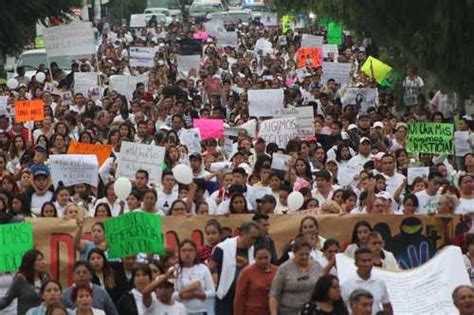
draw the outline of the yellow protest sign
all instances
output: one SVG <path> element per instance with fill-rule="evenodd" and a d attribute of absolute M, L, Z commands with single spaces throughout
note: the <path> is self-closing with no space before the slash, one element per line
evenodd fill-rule
<path fill-rule="evenodd" d="M 369 56 L 361 68 L 362 73 L 363 72 L 370 77 L 374 77 L 377 83 L 381 84 L 386 76 L 392 69 L 390 66 L 375 58 L 371 56 Z"/>

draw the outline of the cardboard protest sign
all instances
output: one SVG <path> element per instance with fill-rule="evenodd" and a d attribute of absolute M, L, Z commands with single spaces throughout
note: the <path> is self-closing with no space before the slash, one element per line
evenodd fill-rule
<path fill-rule="evenodd" d="M 119 154 L 118 164 L 116 172 L 116 177 L 123 176 L 133 180 L 135 179 L 135 175 L 138 170 L 144 170 L 148 172 L 149 176 L 149 181 L 157 185 L 161 182 L 162 169 L 161 167 L 164 161 L 165 153 L 166 151 L 164 147 L 130 142 L 122 142 L 120 156 Z"/>
<path fill-rule="evenodd" d="M 453 137 L 454 129 L 454 125 L 449 123 L 412 123 L 408 125 L 408 139 L 406 148 L 409 153 L 419 153 L 442 154 L 447 154 L 449 155 L 454 153 Z"/>
<path fill-rule="evenodd" d="M 273 153 L 272 156 L 271 168 L 274 169 L 284 171 L 288 171 L 290 166 L 291 156 L 289 155 L 278 153 Z"/>
<path fill-rule="evenodd" d="M 414 180 L 418 177 L 421 177 L 425 179 L 425 181 L 428 177 L 429 173 L 429 167 L 408 167 L 407 170 L 407 181 L 409 185 L 412 185 Z"/>
<path fill-rule="evenodd" d="M 365 113 L 371 107 L 376 107 L 377 97 L 378 99 L 377 89 L 373 88 L 351 88 L 353 87 L 345 89 L 341 99 L 344 108 L 346 105 L 355 105 L 359 108 L 359 112 Z"/>
<path fill-rule="evenodd" d="M 324 44 L 323 47 L 323 58 L 328 58 L 330 54 L 332 54 L 334 58 L 334 59 L 336 63 L 339 55 L 339 53 L 338 46 L 334 44 Z"/>
<path fill-rule="evenodd" d="M 463 157 L 467 154 L 472 152 L 471 143 L 470 145 L 469 140 L 470 136 L 468 131 L 457 131 L 453 133 L 455 134 L 454 135 L 455 155 L 459 157 Z"/>
<path fill-rule="evenodd" d="M 284 108 L 284 93 L 283 89 L 265 89 L 261 90 L 248 90 L 249 114 L 250 116 L 261 117 L 271 117 L 275 116 L 275 112 L 280 109 Z"/>
<path fill-rule="evenodd" d="M 54 154 L 49 156 L 52 182 L 55 187 L 58 187 L 60 180 L 66 187 L 78 184 L 88 184 L 94 187 L 98 187 L 98 174 L 99 164 L 95 155 L 66 154 Z"/>
<path fill-rule="evenodd" d="M 297 52 L 297 65 L 299 68 L 304 67 L 316 68 L 320 66 L 321 65 L 323 60 L 322 53 L 322 48 L 300 48 Z"/>
<path fill-rule="evenodd" d="M 31 223 L 12 223 L 8 224 L 0 224 L 0 272 L 16 272 L 20 266 L 23 255 L 29 250 L 33 249 L 34 242 L 33 239 L 33 231 Z"/>
<path fill-rule="evenodd" d="M 105 228 L 105 235 L 108 245 L 108 258 L 120 258 L 142 253 L 162 254 L 164 251 L 164 240 L 161 225 L 161 217 L 158 215 L 146 213 L 139 211 L 135 211 L 106 221 L 104 224 Z"/>
<path fill-rule="evenodd" d="M 458 312 L 453 303 L 452 294 L 455 288 L 461 285 L 471 285 L 463 260 L 463 256 L 460 248 L 456 246 L 448 246 L 439 252 L 435 257 L 419 267 L 411 270 L 400 272 L 383 270 L 375 267 L 372 271 L 373 276 L 384 281 L 389 295 L 394 314 L 457 314 Z M 343 288 L 345 282 L 351 281 L 356 273 L 356 267 L 353 259 L 343 254 L 336 254 L 336 261 L 339 279 Z"/>
<path fill-rule="evenodd" d="M 43 33 L 45 42 L 46 52 L 49 57 L 58 56 L 81 56 L 94 54 L 96 50 L 95 45 L 95 37 L 91 22 L 75 21 L 69 24 L 52 27 L 44 28 Z"/>
<path fill-rule="evenodd" d="M 352 63 L 341 63 L 327 62 L 323 62 L 323 71 L 322 80 L 325 84 L 329 79 L 334 79 L 336 83 L 345 84 L 349 83 L 351 79 L 350 77 L 350 73 L 352 69 Z"/>
<path fill-rule="evenodd" d="M 298 136 L 298 133 L 296 119 L 295 117 L 288 117 L 284 118 L 278 118 L 266 120 L 262 122 L 260 127 L 259 136 L 265 140 L 267 144 L 270 143 L 275 143 L 281 148 L 285 148 L 289 141 L 290 140 Z"/>
<path fill-rule="evenodd" d="M 314 111 L 312 106 L 304 106 L 302 107 L 282 108 L 275 112 L 275 117 L 292 117 L 290 116 L 296 117 L 298 134 L 300 136 L 307 136 L 312 135 L 313 137 L 315 133 L 313 121 L 314 119 Z"/>
<path fill-rule="evenodd" d="M 98 87 L 98 77 L 99 73 L 97 72 L 77 72 L 75 73 L 74 74 L 74 92 L 75 94 L 80 93 L 84 96 L 87 96 L 90 88 L 94 88 Z"/>
<path fill-rule="evenodd" d="M 100 167 L 111 154 L 114 145 L 100 144 L 93 144 L 83 143 L 76 141 L 71 141 L 69 145 L 67 153 L 70 154 L 92 154 L 97 156 L 98 163 Z"/>
<path fill-rule="evenodd" d="M 26 100 L 24 101 L 15 101 L 15 120 L 17 123 L 31 121 L 42 121 L 44 118 L 44 102 L 41 100 L 34 100 L 30 101 Z"/>
<path fill-rule="evenodd" d="M 322 36 L 311 35 L 307 34 L 303 34 L 302 36 L 301 43 L 301 48 L 321 48 L 323 47 L 323 43 L 324 37 Z"/>
<path fill-rule="evenodd" d="M 220 139 L 224 134 L 224 121 L 221 119 L 194 119 L 193 121 L 193 125 L 194 127 L 199 129 L 201 136 L 201 138 L 205 140 L 211 138 L 215 138 Z"/>

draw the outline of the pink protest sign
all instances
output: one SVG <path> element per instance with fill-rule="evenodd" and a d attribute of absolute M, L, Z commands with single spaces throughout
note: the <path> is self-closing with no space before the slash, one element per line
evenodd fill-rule
<path fill-rule="evenodd" d="M 201 134 L 201 138 L 204 140 L 210 138 L 219 138 L 223 137 L 224 133 L 224 123 L 222 119 L 194 119 L 193 121 L 193 125 L 194 127 L 199 129 Z"/>
<path fill-rule="evenodd" d="M 207 32 L 203 31 L 199 32 L 193 34 L 193 38 L 198 40 L 205 41 L 209 38 L 209 36 Z"/>

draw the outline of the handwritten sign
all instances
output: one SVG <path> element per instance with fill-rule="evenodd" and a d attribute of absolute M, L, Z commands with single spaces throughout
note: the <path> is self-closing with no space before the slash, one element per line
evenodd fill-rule
<path fill-rule="evenodd" d="M 141 253 L 162 254 L 164 250 L 164 241 L 160 216 L 139 211 L 134 211 L 106 221 L 104 223 L 105 231 L 105 235 L 108 245 L 108 258 L 121 258 Z"/>
<path fill-rule="evenodd" d="M 179 138 L 181 143 L 185 145 L 188 149 L 190 154 L 191 153 L 201 153 L 201 146 L 200 142 L 201 140 L 201 136 L 200 132 L 198 128 L 191 128 L 189 129 L 182 129 L 179 134 Z"/>
<path fill-rule="evenodd" d="M 42 121 L 44 118 L 44 104 L 42 100 L 34 100 L 30 101 L 26 100 L 27 101 L 15 101 L 15 120 L 17 123 L 31 121 Z"/>
<path fill-rule="evenodd" d="M 265 89 L 261 90 L 248 90 L 249 112 L 249 116 L 262 117 L 274 117 L 276 112 L 284 107 L 284 93 L 283 89 Z"/>
<path fill-rule="evenodd" d="M 453 124 L 445 123 L 411 123 L 408 127 L 408 138 L 406 150 L 410 153 L 450 154 L 454 154 L 454 149 L 453 140 L 454 126 Z"/>
<path fill-rule="evenodd" d="M 145 89 L 147 89 L 148 83 L 148 76 L 146 75 L 135 76 L 123 75 L 112 75 L 109 79 L 109 83 L 110 89 L 114 90 L 118 93 L 127 97 L 130 101 L 133 96 L 133 92 L 134 92 L 138 83 L 142 83 L 145 85 Z"/>
<path fill-rule="evenodd" d="M 302 36 L 301 43 L 301 48 L 322 48 L 323 46 L 323 41 L 324 37 L 322 36 L 311 35 L 307 34 L 303 34 Z"/>
<path fill-rule="evenodd" d="M 153 145 L 149 145 L 130 142 L 122 142 L 120 155 L 119 156 L 116 174 L 118 177 L 123 176 L 133 180 L 135 179 L 135 173 L 139 170 L 144 170 L 148 172 L 150 182 L 156 184 L 160 184 L 161 180 L 162 170 L 161 166 L 164 161 L 165 153 L 166 152 L 165 148 Z"/>
<path fill-rule="evenodd" d="M 348 105 L 356 105 L 359 109 L 359 111 L 365 113 L 371 107 L 376 107 L 377 95 L 377 90 L 374 88 L 347 88 L 343 94 L 341 100 L 344 107 Z"/>
<path fill-rule="evenodd" d="M 99 73 L 95 72 L 77 72 L 75 73 L 74 74 L 74 91 L 77 95 L 77 93 L 81 93 L 83 96 L 87 96 L 90 88 L 97 88 L 98 86 L 98 82 L 97 82 Z"/>
<path fill-rule="evenodd" d="M 220 47 L 225 47 L 229 46 L 232 47 L 236 47 L 238 43 L 238 37 L 236 32 L 233 32 L 229 31 L 227 32 L 219 32 L 216 36 L 217 46 Z"/>
<path fill-rule="evenodd" d="M 131 47 L 130 50 L 130 66 L 135 67 L 149 67 L 151 68 L 155 66 L 154 58 L 157 51 L 157 48 L 153 47 Z"/>
<path fill-rule="evenodd" d="M 194 119 L 193 121 L 193 125 L 194 127 L 199 129 L 201 136 L 201 138 L 205 140 L 211 138 L 219 138 L 223 137 L 224 133 L 224 123 L 222 119 Z"/>
<path fill-rule="evenodd" d="M 29 250 L 33 249 L 34 242 L 33 237 L 32 223 L 15 223 L 13 224 L 0 224 L 0 272 L 16 272 L 20 266 L 23 255 Z"/>
<path fill-rule="evenodd" d="M 418 177 L 421 177 L 425 179 L 425 181 L 428 177 L 429 173 L 429 167 L 408 167 L 407 170 L 407 181 L 409 185 L 412 185 L 414 180 Z"/>
<path fill-rule="evenodd" d="M 265 27 L 278 26 L 278 18 L 277 13 L 269 13 L 263 12 L 265 13 L 261 13 L 260 21 Z"/>
<path fill-rule="evenodd" d="M 70 154 L 91 154 L 96 155 L 100 167 L 104 163 L 107 158 L 110 157 L 113 147 L 113 145 L 99 144 L 93 144 L 83 143 L 76 141 L 71 141 L 69 145 L 67 153 Z"/>
<path fill-rule="evenodd" d="M 324 44 L 323 47 L 323 56 L 324 58 L 328 58 L 330 54 L 332 54 L 334 58 L 335 61 L 337 61 L 339 55 L 339 51 L 337 45 L 333 44 Z"/>
<path fill-rule="evenodd" d="M 350 83 L 350 73 L 352 68 L 352 64 L 348 63 L 323 62 L 323 71 L 322 80 L 325 84 L 329 79 L 334 79 L 336 83 L 345 84 Z"/>
<path fill-rule="evenodd" d="M 200 67 L 201 57 L 200 55 L 177 55 L 177 67 L 178 71 L 182 76 L 187 77 L 189 71 L 194 68 L 194 69 L 199 70 Z"/>
<path fill-rule="evenodd" d="M 271 42 L 264 38 L 259 38 L 255 44 L 254 51 L 255 54 L 265 56 L 265 55 L 273 53 L 272 43 Z"/>
<path fill-rule="evenodd" d="M 297 65 L 299 68 L 302 67 L 306 67 L 315 68 L 319 67 L 322 63 L 323 59 L 322 54 L 322 48 L 300 48 L 297 52 Z"/>
<path fill-rule="evenodd" d="M 290 140 L 298 136 L 297 123 L 295 117 L 288 117 L 284 118 L 278 118 L 266 120 L 261 123 L 261 127 L 259 132 L 259 136 L 265 140 L 267 144 L 270 143 L 275 143 L 281 148 L 285 148 L 289 141 Z"/>
<path fill-rule="evenodd" d="M 91 155 L 69 154 L 65 155 L 61 154 L 50 155 L 51 179 L 56 188 L 61 180 L 66 187 L 78 184 L 88 184 L 94 187 L 98 187 L 98 172 L 99 164 L 95 155 Z"/>
<path fill-rule="evenodd" d="M 439 253 L 424 264 L 414 269 L 401 272 L 396 272 L 373 268 L 371 277 L 383 280 L 387 288 L 394 314 L 459 314 L 453 303 L 451 295 L 454 289 L 460 285 L 471 285 L 463 260 L 461 249 L 456 246 L 447 246 Z M 346 301 L 350 293 L 344 290 L 345 284 L 356 275 L 356 267 L 353 259 L 343 254 L 336 254 L 336 260 L 338 275 L 342 289 L 343 297 Z"/>
<path fill-rule="evenodd" d="M 274 169 L 284 171 L 288 171 L 290 166 L 291 157 L 292 156 L 279 153 L 273 153 L 272 158 L 271 168 Z"/>
<path fill-rule="evenodd" d="M 84 22 L 76 21 L 69 24 L 46 28 L 44 28 L 43 33 L 47 55 L 50 57 L 57 56 L 75 56 L 90 55 L 95 53 L 95 38 L 91 22 Z"/>
<path fill-rule="evenodd" d="M 275 117 L 292 117 L 290 116 L 296 117 L 297 125 L 298 132 L 299 136 L 304 136 L 313 135 L 314 137 L 315 132 L 313 123 L 314 117 L 314 111 L 312 106 L 303 106 L 305 107 L 300 107 L 284 108 L 279 110 L 275 113 Z"/>
<path fill-rule="evenodd" d="M 7 113 L 8 100 L 8 96 L 0 96 L 0 116 L 2 115 L 6 115 Z"/>

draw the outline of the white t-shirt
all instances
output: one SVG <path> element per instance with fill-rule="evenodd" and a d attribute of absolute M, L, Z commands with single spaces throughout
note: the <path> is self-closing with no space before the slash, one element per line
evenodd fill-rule
<path fill-rule="evenodd" d="M 474 212 L 474 199 L 470 199 L 460 198 L 459 201 L 459 203 L 455 211 L 456 214 L 465 214 L 470 212 Z"/>
<path fill-rule="evenodd" d="M 435 213 L 437 210 L 439 202 L 440 197 L 440 193 L 437 193 L 433 196 L 427 194 L 426 190 L 425 190 L 415 193 L 415 194 L 418 199 L 419 205 L 416 212 L 418 214 L 422 214 Z"/>
<path fill-rule="evenodd" d="M 178 193 L 177 191 L 173 191 L 169 194 L 166 193 L 162 190 L 157 190 L 158 199 L 157 203 L 157 207 L 164 213 L 167 215 L 170 209 L 173 202 L 179 198 Z"/>
<path fill-rule="evenodd" d="M 383 304 L 386 304 L 390 302 L 389 295 L 385 284 L 383 280 L 377 278 L 373 275 L 367 280 L 361 279 L 357 273 L 354 276 L 345 281 L 342 285 L 342 296 L 345 302 L 348 303 L 350 295 L 355 289 L 364 289 L 368 291 L 372 294 L 374 298 L 373 303 L 372 314 L 375 314 L 380 311 L 383 311 Z"/>
<path fill-rule="evenodd" d="M 173 305 L 171 305 L 163 304 L 160 300 L 156 299 L 153 299 L 153 302 L 150 308 L 152 308 L 144 314 L 153 315 L 187 315 L 187 312 L 185 306 L 181 303 L 174 301 Z"/>
<path fill-rule="evenodd" d="M 215 297 L 215 289 L 211 274 L 209 269 L 206 265 L 202 264 L 197 264 L 190 268 L 183 267 L 179 272 L 177 277 L 175 281 L 175 292 L 173 296 L 175 300 L 179 300 L 185 306 L 186 310 L 190 313 L 209 312 L 207 300 Z M 206 294 L 206 300 L 194 299 L 187 300 L 181 301 L 179 298 L 179 291 L 192 283 L 198 281 L 201 283 L 201 287 L 200 291 Z"/>
<path fill-rule="evenodd" d="M 32 194 L 31 199 L 31 210 L 34 215 L 38 217 L 42 216 L 41 215 L 41 209 L 44 203 L 51 201 L 53 197 L 53 193 L 49 191 L 47 191 L 44 195 L 40 196 L 36 194 L 36 192 Z"/>

